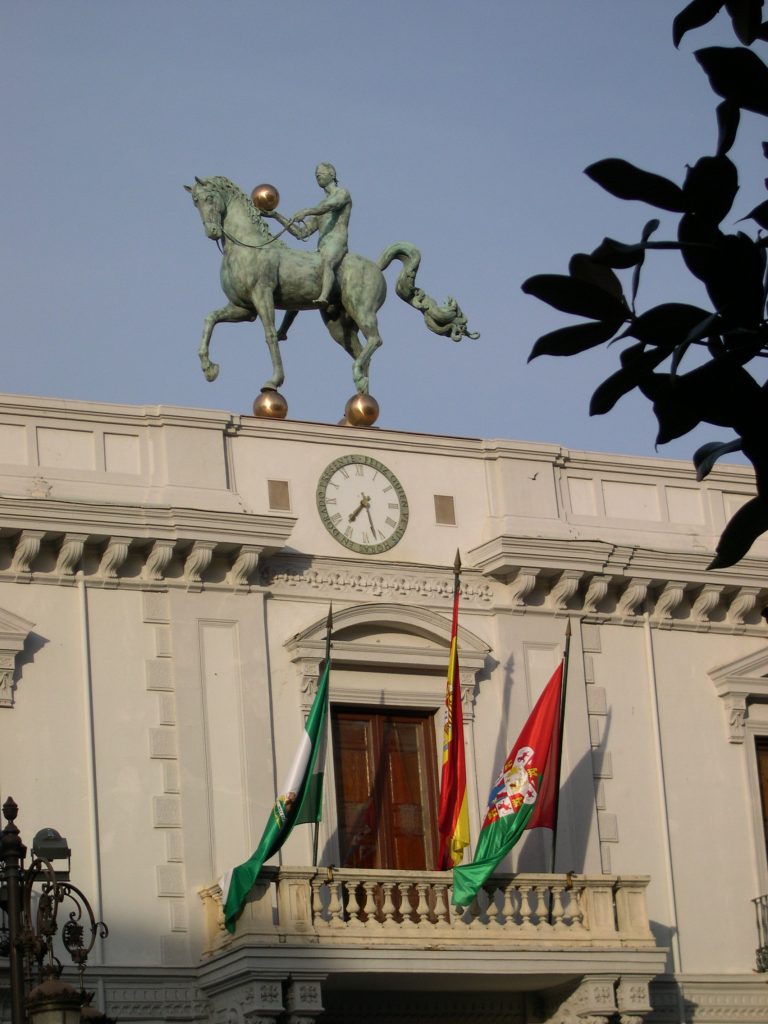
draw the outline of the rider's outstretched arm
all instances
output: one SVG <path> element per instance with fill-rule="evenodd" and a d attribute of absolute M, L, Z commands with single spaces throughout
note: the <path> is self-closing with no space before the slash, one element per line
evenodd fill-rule
<path fill-rule="evenodd" d="M 295 219 L 289 220 L 276 211 L 272 211 L 265 215 L 277 220 L 279 224 L 293 236 L 300 240 L 305 239 L 314 233 L 318 228 L 315 218 L 307 218 L 307 223 L 298 224 Z"/>

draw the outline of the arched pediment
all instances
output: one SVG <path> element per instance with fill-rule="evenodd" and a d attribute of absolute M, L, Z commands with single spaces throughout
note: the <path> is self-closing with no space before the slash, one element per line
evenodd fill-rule
<path fill-rule="evenodd" d="M 717 693 L 724 703 L 729 740 L 733 743 L 743 743 L 744 741 L 750 706 L 755 704 L 768 705 L 768 648 L 764 645 L 750 654 L 711 670 L 709 674 L 713 681 Z"/>
<path fill-rule="evenodd" d="M 434 610 L 384 602 L 350 606 L 333 613 L 333 661 L 339 664 L 358 665 L 373 668 L 400 668 L 426 672 L 445 673 L 451 639 L 451 618 Z M 292 661 L 319 661 L 324 657 L 327 625 L 327 619 L 324 615 L 288 641 L 285 646 L 292 656 Z M 491 647 L 474 633 L 460 625 L 458 632 L 461 667 L 475 673 L 483 668 Z"/>
<path fill-rule="evenodd" d="M 16 656 L 23 650 L 26 639 L 34 627 L 33 623 L 5 609 L 0 608 L 0 707 L 13 707 L 13 678 Z"/>

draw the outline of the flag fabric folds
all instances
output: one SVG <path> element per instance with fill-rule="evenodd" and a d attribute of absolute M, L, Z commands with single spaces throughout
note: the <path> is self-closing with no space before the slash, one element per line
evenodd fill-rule
<path fill-rule="evenodd" d="M 489 796 L 488 807 L 479 837 L 473 863 L 453 869 L 453 904 L 460 906 L 469 906 L 480 888 L 493 873 L 499 863 L 511 850 L 531 821 L 539 799 L 544 797 L 548 777 L 554 776 L 553 795 L 557 786 L 556 762 L 559 757 L 559 738 L 564 665 L 562 661 L 542 693 L 513 747 Z M 553 803 L 542 803 L 543 813 L 539 825 L 548 825 L 548 820 L 554 818 Z"/>
<path fill-rule="evenodd" d="M 462 861 L 464 849 L 470 842 L 467 800 L 465 754 L 457 638 L 460 584 L 457 570 L 455 580 L 451 641 L 446 692 L 443 735 L 442 768 L 438 817 L 438 829 L 440 840 L 437 869 L 449 870 Z"/>
<path fill-rule="evenodd" d="M 330 657 L 326 657 L 315 698 L 282 793 L 276 800 L 257 848 L 247 861 L 226 873 L 220 883 L 222 889 L 226 929 L 235 932 L 235 920 L 241 911 L 250 890 L 258 878 L 264 863 L 278 852 L 297 823 L 320 821 L 322 802 L 322 789 L 325 760 Z"/>

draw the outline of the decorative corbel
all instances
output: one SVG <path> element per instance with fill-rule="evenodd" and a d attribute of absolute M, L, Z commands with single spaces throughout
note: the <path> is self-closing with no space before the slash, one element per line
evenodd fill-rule
<path fill-rule="evenodd" d="M 202 584 L 202 575 L 207 569 L 211 563 L 216 542 L 208 541 L 195 541 L 185 561 L 184 570 L 184 578 L 187 583 L 196 584 Z"/>
<path fill-rule="evenodd" d="M 548 603 L 557 611 L 565 611 L 570 600 L 574 597 L 578 590 L 579 584 L 583 576 L 583 572 L 578 570 L 564 570 L 557 581 L 553 586 L 549 594 Z"/>
<path fill-rule="evenodd" d="M 649 584 L 647 580 L 632 578 L 623 591 L 618 603 L 617 610 L 618 614 L 627 617 L 631 617 L 636 616 L 641 609 L 646 599 Z"/>
<path fill-rule="evenodd" d="M 658 597 L 653 613 L 654 617 L 663 620 L 671 619 L 672 615 L 675 610 L 682 602 L 686 584 L 674 581 L 668 581 Z"/>
<path fill-rule="evenodd" d="M 127 559 L 132 537 L 111 537 L 102 555 L 97 574 L 104 579 L 117 579 L 119 570 Z"/>
<path fill-rule="evenodd" d="M 171 540 L 156 540 L 153 545 L 146 560 L 142 573 L 142 578 L 151 581 L 161 581 L 164 577 L 165 571 L 172 558 L 175 542 Z"/>
<path fill-rule="evenodd" d="M 587 590 L 584 600 L 583 611 L 586 613 L 596 613 L 600 605 L 607 595 L 612 578 L 607 575 L 596 575 L 591 578 Z"/>
<path fill-rule="evenodd" d="M 516 576 L 509 586 L 509 593 L 513 607 L 524 607 L 526 603 L 527 598 L 535 588 L 538 575 L 540 571 L 538 568 L 526 567 L 520 567 Z"/>
<path fill-rule="evenodd" d="M 55 571 L 58 575 L 72 576 L 82 557 L 87 535 L 75 534 L 66 534 L 63 539 L 56 564 Z"/>
<path fill-rule="evenodd" d="M 11 566 L 11 571 L 21 575 L 31 574 L 31 565 L 39 553 L 44 531 L 24 530 L 20 535 L 17 541 Z"/>
<path fill-rule="evenodd" d="M 246 587 L 252 575 L 257 570 L 261 548 L 250 545 L 242 545 L 233 563 L 228 576 L 228 582 L 235 587 Z"/>

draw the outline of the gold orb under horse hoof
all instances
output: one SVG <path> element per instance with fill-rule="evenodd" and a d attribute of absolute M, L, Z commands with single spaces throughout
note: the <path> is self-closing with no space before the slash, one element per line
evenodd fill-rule
<path fill-rule="evenodd" d="M 371 427 L 379 417 L 379 404 L 373 396 L 366 394 L 356 394 L 346 403 L 344 420 L 342 422 L 346 425 L 360 427 Z"/>
<path fill-rule="evenodd" d="M 280 200 L 279 192 L 276 187 L 266 182 L 255 187 L 251 194 L 251 199 L 254 205 L 262 212 L 270 212 L 277 208 Z"/>
<path fill-rule="evenodd" d="M 255 417 L 279 419 L 285 419 L 288 411 L 288 404 L 284 396 L 274 389 L 270 388 L 262 388 L 260 394 L 255 400 L 253 404 L 253 413 Z"/>

